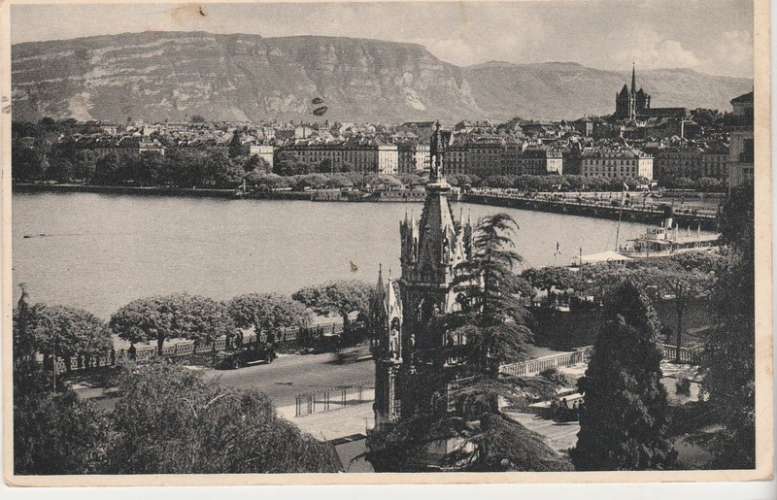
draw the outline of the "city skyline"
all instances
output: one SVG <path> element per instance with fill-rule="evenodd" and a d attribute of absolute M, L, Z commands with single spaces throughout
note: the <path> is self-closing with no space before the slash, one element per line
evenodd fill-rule
<path fill-rule="evenodd" d="M 640 69 L 685 68 L 712 75 L 752 78 L 752 2 L 748 0 L 715 0 L 713 9 L 708 2 L 686 2 L 669 10 L 664 0 L 640 2 L 571 2 L 570 1 L 484 3 L 478 2 L 402 3 L 206 4 L 201 8 L 190 4 L 148 5 L 13 5 L 12 44 L 147 31 L 197 31 L 256 34 L 269 38 L 303 35 L 336 36 L 421 44 L 442 61 L 467 66 L 495 60 L 519 64 L 569 60 L 597 69 L 625 71 L 635 62 Z M 67 16 L 78 16 L 80 23 L 60 23 Z M 610 18 L 619 20 L 614 27 L 610 25 Z"/>

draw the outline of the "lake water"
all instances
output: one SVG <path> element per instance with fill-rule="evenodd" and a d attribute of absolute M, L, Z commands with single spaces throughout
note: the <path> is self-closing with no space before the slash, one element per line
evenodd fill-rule
<path fill-rule="evenodd" d="M 329 280 L 349 278 L 375 282 L 379 263 L 399 275 L 399 222 L 407 211 L 420 216 L 421 203 L 318 203 L 302 201 L 230 200 L 69 193 L 13 194 L 13 267 L 14 295 L 18 299 L 18 283 L 26 283 L 32 301 L 81 307 L 105 319 L 132 299 L 150 295 L 184 291 L 222 299 L 249 292 L 292 292 L 300 288 Z M 580 251 L 587 255 L 615 248 L 617 221 L 456 203 L 453 212 L 471 213 L 471 219 L 506 210 L 520 223 L 517 244 L 527 267 L 569 263 Z M 620 229 L 621 242 L 645 232 L 645 225 L 622 222 Z M 554 256 L 557 241 L 562 254 Z M 350 260 L 360 268 L 352 273 Z M 45 237 L 23 237 L 45 233 Z"/>

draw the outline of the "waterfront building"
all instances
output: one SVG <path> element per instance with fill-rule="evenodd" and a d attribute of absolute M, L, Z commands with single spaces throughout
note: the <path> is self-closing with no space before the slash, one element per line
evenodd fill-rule
<path fill-rule="evenodd" d="M 702 151 L 696 146 L 683 145 L 660 149 L 655 155 L 654 160 L 654 171 L 656 178 L 661 178 L 670 176 L 675 178 L 684 177 L 692 179 L 697 179 L 703 176 L 704 170 Z"/>
<path fill-rule="evenodd" d="M 730 133 L 729 160 L 728 168 L 729 176 L 728 181 L 730 189 L 747 182 L 754 182 L 754 145 L 753 126 L 754 114 L 753 110 L 754 98 L 753 91 L 734 98 L 731 102 L 736 123 L 735 127 Z"/>
<path fill-rule="evenodd" d="M 747 122 L 752 123 L 754 118 L 753 110 L 754 98 L 754 94 L 751 90 L 751 92 L 738 96 L 731 100 L 734 116 L 741 122 Z"/>
<path fill-rule="evenodd" d="M 448 146 L 446 161 L 446 170 L 448 174 L 457 175 L 470 173 L 467 170 L 467 146 L 460 143 L 454 143 Z"/>
<path fill-rule="evenodd" d="M 144 135 L 138 142 L 138 151 L 141 156 L 144 153 L 153 153 L 158 154 L 161 156 L 165 156 L 165 148 L 157 139 L 153 139 L 149 137 Z"/>
<path fill-rule="evenodd" d="M 729 149 L 727 145 L 719 144 L 715 144 L 702 152 L 702 163 L 703 177 L 708 177 L 722 180 L 726 180 L 728 177 Z"/>
<path fill-rule="evenodd" d="M 409 142 L 397 143 L 398 165 L 398 174 L 407 174 L 414 173 L 416 169 L 416 149 L 415 145 Z"/>
<path fill-rule="evenodd" d="M 415 171 L 421 171 L 428 172 L 430 168 L 431 162 L 430 152 L 430 148 L 429 144 L 425 143 L 419 143 L 415 145 L 414 157 L 415 161 Z"/>
<path fill-rule="evenodd" d="M 567 149 L 564 150 L 562 154 L 562 171 L 564 175 L 580 175 L 582 154 L 582 145 L 578 142 L 572 142 Z"/>
<path fill-rule="evenodd" d="M 643 177 L 649 180 L 653 180 L 653 157 L 635 148 L 619 147 L 598 147 L 586 149 L 582 154 L 581 163 L 581 175 L 589 177 L 608 177 L 612 178 Z"/>
<path fill-rule="evenodd" d="M 501 141 L 488 138 L 482 140 L 472 141 L 467 143 L 466 165 L 464 173 L 477 175 L 482 178 L 492 175 L 501 175 L 504 169 L 503 165 L 504 147 Z"/>
<path fill-rule="evenodd" d="M 453 281 L 457 265 L 472 257 L 472 226 L 455 220 L 448 198 L 452 189 L 445 179 L 447 151 L 438 128 L 432 136 L 430 151 L 433 160 L 423 209 L 419 220 L 406 216 L 400 224 L 401 274 L 397 280 L 390 277 L 384 282 L 383 273 L 379 271 L 376 292 L 370 308 L 370 320 L 372 328 L 371 349 L 375 362 L 375 401 L 374 406 L 375 428 L 368 433 L 368 446 L 379 447 L 381 442 L 375 432 L 389 430 L 401 420 L 423 415 L 441 416 L 456 410 L 449 396 L 451 388 L 461 383 L 463 364 L 459 363 L 466 338 L 451 338 L 441 327 L 439 318 L 458 307 Z"/>
<path fill-rule="evenodd" d="M 398 164 L 398 149 L 396 144 L 384 144 L 382 143 L 377 145 L 377 155 L 378 173 L 380 174 L 395 175 L 399 173 Z"/>
<path fill-rule="evenodd" d="M 540 146 L 532 146 L 524 148 L 512 146 L 507 146 L 505 150 L 505 162 L 504 173 L 510 175 L 533 175 L 562 174 L 564 169 L 563 164 L 564 161 L 562 152 L 558 149 Z"/>

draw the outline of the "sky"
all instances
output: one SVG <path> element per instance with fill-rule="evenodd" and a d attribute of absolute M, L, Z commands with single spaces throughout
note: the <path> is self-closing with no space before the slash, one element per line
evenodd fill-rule
<path fill-rule="evenodd" d="M 753 0 L 541 0 L 505 2 L 416 2 L 322 3 L 202 4 L 203 16 L 195 4 L 13 5 L 11 17 L 12 43 L 153 30 L 204 31 L 215 33 L 246 33 L 272 37 L 306 34 L 369 38 L 422 44 L 441 60 L 463 66 L 495 60 L 517 63 L 568 61 L 606 70 L 629 70 L 633 61 L 642 69 L 683 67 L 710 74 L 753 78 Z"/>

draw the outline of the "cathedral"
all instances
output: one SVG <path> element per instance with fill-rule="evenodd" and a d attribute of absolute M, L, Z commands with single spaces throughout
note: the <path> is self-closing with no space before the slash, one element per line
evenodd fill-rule
<path fill-rule="evenodd" d="M 633 121 L 640 117 L 650 114 L 650 104 L 651 96 L 644 92 L 642 88 L 636 90 L 636 82 L 635 67 L 633 64 L 631 83 L 631 89 L 625 83 L 621 90 L 616 96 L 616 105 L 615 118 Z"/>
<path fill-rule="evenodd" d="M 406 216 L 400 223 L 401 274 L 398 278 L 384 277 L 381 268 L 370 312 L 372 328 L 371 349 L 375 363 L 375 399 L 374 408 L 375 428 L 372 433 L 388 430 L 399 421 L 423 414 L 441 415 L 455 410 L 448 396 L 451 389 L 462 382 L 463 364 L 459 363 L 466 345 L 466 338 L 456 338 L 444 330 L 441 319 L 458 307 L 453 282 L 458 264 L 472 257 L 472 225 L 455 219 L 449 200 L 451 188 L 445 179 L 445 137 L 436 122 L 430 145 L 431 166 L 430 178 L 426 186 L 426 196 L 420 219 Z"/>

